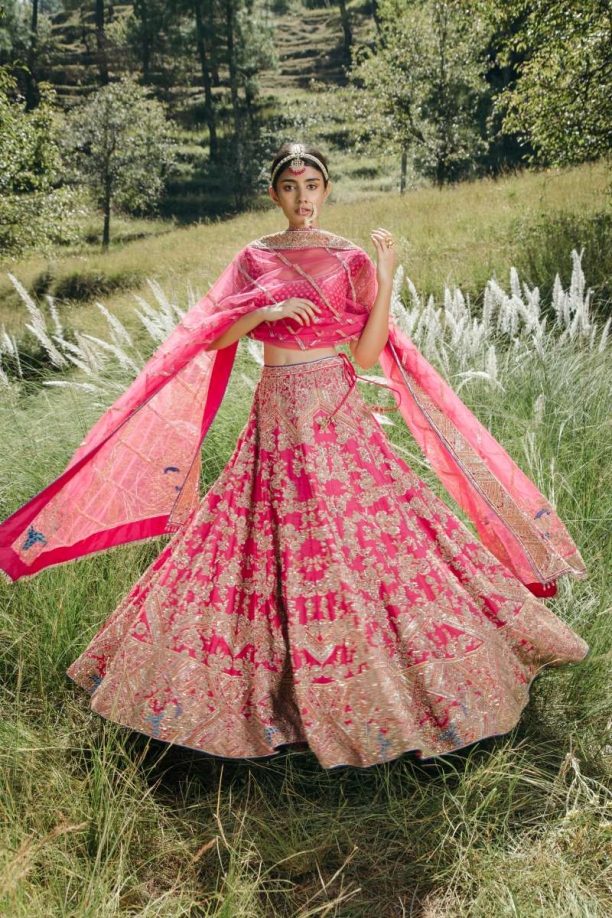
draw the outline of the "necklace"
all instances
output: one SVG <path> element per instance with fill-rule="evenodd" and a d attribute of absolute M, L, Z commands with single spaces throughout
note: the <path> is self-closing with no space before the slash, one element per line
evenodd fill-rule
<path fill-rule="evenodd" d="M 358 248 L 355 244 L 343 237 L 315 227 L 300 228 L 291 228 L 261 237 L 249 243 L 250 247 L 261 249 L 297 249 L 317 247 L 336 249 L 347 249 L 354 250 Z"/>

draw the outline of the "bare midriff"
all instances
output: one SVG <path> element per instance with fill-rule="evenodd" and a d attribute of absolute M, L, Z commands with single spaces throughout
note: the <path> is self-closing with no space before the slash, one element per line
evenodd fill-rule
<path fill-rule="evenodd" d="M 264 341 L 264 363 L 268 365 L 279 366 L 308 362 L 328 356 L 335 356 L 338 352 L 335 347 L 331 346 L 312 348 L 305 350 L 280 347 Z"/>

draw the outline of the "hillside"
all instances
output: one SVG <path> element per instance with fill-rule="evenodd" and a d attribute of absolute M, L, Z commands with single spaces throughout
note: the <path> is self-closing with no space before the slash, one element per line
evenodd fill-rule
<path fill-rule="evenodd" d="M 257 121 L 263 134 L 277 130 L 277 124 L 313 114 L 308 88 L 311 78 L 330 84 L 341 84 L 346 81 L 341 21 L 337 7 L 324 6 L 309 8 L 294 0 L 286 4 L 276 4 L 274 44 L 278 60 L 276 68 L 261 73 Z M 169 48 L 167 53 L 152 59 L 150 83 L 159 99 L 167 104 L 181 131 L 178 166 L 169 181 L 160 214 L 184 222 L 225 215 L 232 211 L 232 201 L 222 187 L 219 174 L 208 174 L 208 132 L 203 119 L 203 90 L 195 52 L 192 70 L 177 80 L 171 73 L 170 59 L 173 54 Z M 53 35 L 57 46 L 39 76 L 55 86 L 59 106 L 67 112 L 99 87 L 93 11 L 81 9 L 54 14 L 51 18 Z M 130 62 L 129 49 L 120 43 L 121 25 L 131 13 L 132 5 L 119 3 L 111 6 L 112 14 L 107 24 L 108 34 L 115 42 L 109 49 L 109 74 L 113 80 L 137 65 Z M 222 151 L 231 134 L 227 66 L 220 64 L 217 84 L 213 89 L 219 115 L 218 130 Z M 368 3 L 356 0 L 350 8 L 356 45 L 367 43 L 374 35 L 374 26 Z M 383 167 L 382 161 L 374 167 L 368 162 L 369 173 L 375 177 Z M 342 123 L 333 125 L 332 135 L 342 135 Z M 325 145 L 326 138 L 323 130 L 319 141 Z M 216 51 L 223 58 L 223 46 Z M 166 39 L 160 34 L 162 48 Z"/>
<path fill-rule="evenodd" d="M 332 83 L 345 82 L 341 20 L 337 7 L 326 6 L 309 8 L 297 1 L 287 6 L 286 10 L 274 14 L 275 25 L 274 44 L 280 63 L 276 70 L 263 72 L 260 79 L 262 96 L 269 94 L 284 99 L 287 95 L 307 88 L 310 78 Z M 54 13 L 51 17 L 53 36 L 59 46 L 58 52 L 52 56 L 43 74 L 56 87 L 60 103 L 67 109 L 89 93 L 99 83 L 96 60 L 93 10 L 79 10 Z M 167 72 L 154 65 L 151 70 L 151 82 L 172 97 L 177 107 L 199 99 L 201 91 L 198 87 L 197 61 L 194 60 L 194 68 L 188 83 L 169 89 L 163 85 Z M 373 38 L 374 26 L 368 5 L 358 0 L 350 6 L 356 45 L 364 43 Z M 111 79 L 125 70 L 125 48 L 117 44 L 110 50 L 109 59 Z M 112 5 L 112 14 L 108 24 L 114 35 L 114 27 L 131 12 L 132 4 L 118 3 Z M 228 69 L 222 65 L 219 69 L 220 85 L 212 90 L 219 96 L 227 90 Z"/>
<path fill-rule="evenodd" d="M 595 221 L 609 176 L 604 163 L 546 172 L 531 172 L 469 182 L 448 189 L 421 188 L 402 195 L 386 192 L 353 194 L 351 180 L 345 176 L 335 177 L 339 170 L 335 153 L 331 162 L 334 184 L 320 222 L 323 227 L 350 238 L 374 255 L 369 232 L 379 225 L 388 228 L 397 237 L 399 261 L 421 294 L 441 298 L 445 284 L 456 285 L 476 299 L 493 274 L 507 285 L 511 265 L 530 269 L 529 282 L 547 284 L 559 270 L 565 283 L 569 282 L 571 248 L 585 246 L 583 264 L 588 285 L 601 288 L 597 300 L 611 298 L 609 230 L 604 232 Z M 0 259 L 0 324 L 21 337 L 28 314 L 8 277 L 10 270 L 42 305 L 46 294 L 53 296 L 69 324 L 96 335 L 107 325 L 94 303 L 100 301 L 132 326 L 134 322 L 135 293 L 150 301 L 152 293 L 145 280 L 150 277 L 185 308 L 189 286 L 202 294 L 239 248 L 257 236 L 280 229 L 283 222 L 270 200 L 267 207 L 210 225 L 169 228 L 167 223 L 116 218 L 112 246 L 106 254 L 91 246 L 56 251 L 52 257 L 34 253 L 16 261 Z M 100 229 L 100 218 L 96 218 L 90 230 Z M 545 232 L 541 229 L 543 219 L 550 220 Z"/>

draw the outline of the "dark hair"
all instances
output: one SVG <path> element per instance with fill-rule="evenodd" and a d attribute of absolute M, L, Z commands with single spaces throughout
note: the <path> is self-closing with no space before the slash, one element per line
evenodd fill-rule
<path fill-rule="evenodd" d="M 322 162 L 326 170 L 328 170 L 328 165 L 325 156 L 315 147 L 304 145 L 304 155 L 306 163 L 319 171 L 323 177 L 324 181 L 324 187 L 327 187 L 328 181 L 321 169 L 316 163 L 309 160 L 308 155 L 314 156 Z M 275 155 L 270 168 L 270 174 L 271 176 L 277 165 L 283 158 L 291 153 L 291 143 L 284 143 Z M 279 170 L 272 185 L 275 191 L 280 176 L 286 167 L 290 165 L 290 161 L 287 161 L 286 165 Z"/>

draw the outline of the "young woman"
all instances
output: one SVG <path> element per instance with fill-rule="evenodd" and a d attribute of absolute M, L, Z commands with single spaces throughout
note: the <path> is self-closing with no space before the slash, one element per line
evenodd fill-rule
<path fill-rule="evenodd" d="M 580 554 L 552 507 L 388 316 L 395 254 L 393 235 L 381 227 L 371 231 L 377 265 L 357 245 L 318 226 L 331 185 L 326 160 L 319 150 L 294 143 L 278 150 L 271 167 L 270 195 L 287 220 L 286 228 L 245 245 L 201 301 L 189 311 L 130 386 L 92 429 L 62 475 L 0 526 L 0 566 L 12 580 L 128 541 L 175 534 L 67 672 L 91 697 L 92 708 L 105 717 L 162 740 L 226 757 L 268 756 L 284 744 L 307 744 L 324 767 L 373 765 L 412 750 L 421 759 L 443 754 L 513 728 L 529 699 L 529 684 L 544 665 L 579 662 L 589 646 L 535 597 L 553 594 L 558 576 L 586 574 Z M 231 459 L 208 493 L 198 498 L 200 446 L 224 394 L 240 336 L 264 342 L 264 364 L 248 418 Z M 402 416 L 442 481 L 476 525 L 479 542 L 394 451 L 358 389 L 353 364 L 337 346 L 347 343 L 360 369 L 380 362 Z"/>

